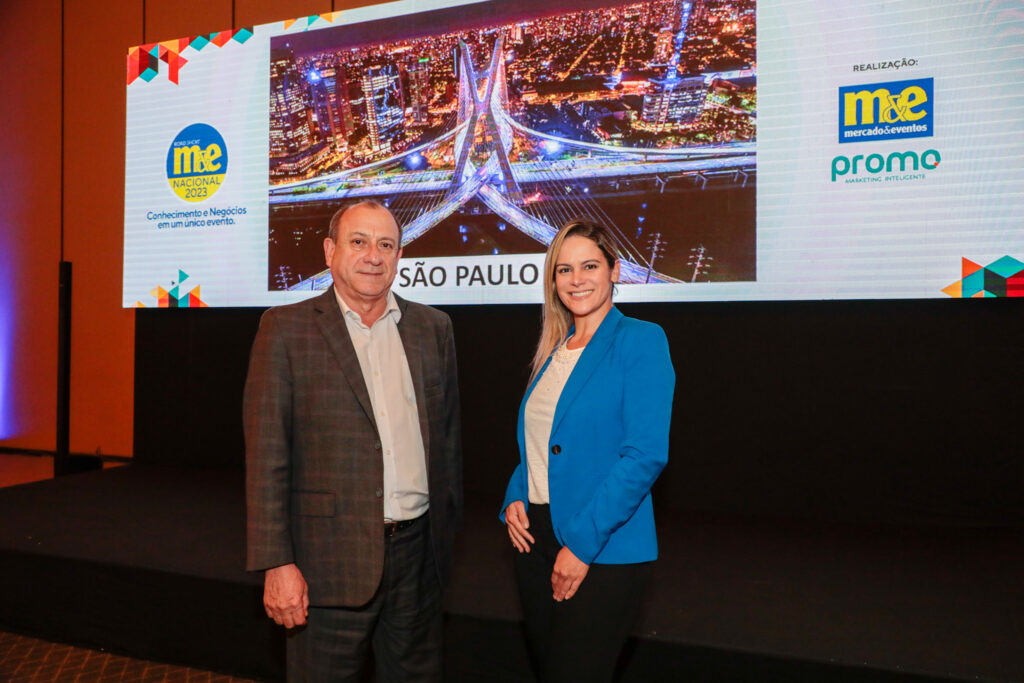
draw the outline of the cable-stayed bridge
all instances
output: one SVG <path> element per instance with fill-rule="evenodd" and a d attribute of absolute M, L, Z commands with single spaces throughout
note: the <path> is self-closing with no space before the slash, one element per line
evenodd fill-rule
<path fill-rule="evenodd" d="M 472 200 L 477 200 L 509 224 L 546 247 L 562 223 L 586 215 L 609 226 L 618 237 L 622 282 L 680 282 L 653 269 L 647 257 L 635 247 L 590 194 L 587 182 L 614 186 L 638 177 L 653 178 L 662 192 L 672 179 L 684 177 L 703 184 L 710 177 L 726 175 L 743 182 L 756 170 L 755 142 L 743 142 L 664 149 L 615 146 L 575 140 L 532 129 L 514 119 L 510 111 L 502 38 L 498 37 L 484 71 L 477 73 L 469 46 L 459 41 L 459 90 L 451 129 L 439 136 L 386 159 L 310 179 L 272 186 L 269 198 L 271 206 L 312 201 L 344 202 L 387 195 L 389 207 L 404 222 L 402 246 L 413 242 Z M 330 273 L 326 270 L 289 288 L 294 289 L 323 289 L 330 283 Z M 536 191 L 524 194 L 524 186 Z"/>

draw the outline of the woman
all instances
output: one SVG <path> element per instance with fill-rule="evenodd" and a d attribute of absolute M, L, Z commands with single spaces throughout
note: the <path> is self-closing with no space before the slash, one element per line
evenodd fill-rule
<path fill-rule="evenodd" d="M 611 680 L 617 658 L 633 623 L 657 548 L 650 488 L 667 462 L 674 375 L 665 334 L 657 325 L 625 317 L 611 303 L 619 272 L 614 238 L 606 227 L 579 219 L 564 226 L 551 243 L 545 261 L 543 329 L 534 359 L 531 381 L 520 408 L 518 427 L 520 462 L 509 483 L 501 516 L 517 553 L 516 568 L 529 645 L 542 680 L 554 683 Z"/>

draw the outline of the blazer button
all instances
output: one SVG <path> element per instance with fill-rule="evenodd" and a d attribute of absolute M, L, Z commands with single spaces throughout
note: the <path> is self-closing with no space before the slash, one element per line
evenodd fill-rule
<path fill-rule="evenodd" d="M 382 445 L 380 441 L 376 441 L 374 445 L 374 449 L 376 450 L 380 450 L 382 446 Z"/>
<path fill-rule="evenodd" d="M 376 497 L 380 498 L 383 496 L 383 492 L 382 488 L 377 488 L 375 492 Z"/>
<path fill-rule="evenodd" d="M 558 455 L 561 451 L 561 450 L 560 446 L 556 444 L 557 445 L 555 445 L 551 447 L 551 451 L 553 454 Z"/>

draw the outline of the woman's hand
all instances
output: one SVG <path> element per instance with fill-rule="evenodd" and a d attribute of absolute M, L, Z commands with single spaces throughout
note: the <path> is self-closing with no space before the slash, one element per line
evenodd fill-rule
<path fill-rule="evenodd" d="M 555 562 L 551 581 L 554 599 L 559 602 L 574 596 L 588 573 L 589 566 L 577 558 L 567 546 L 560 550 Z"/>
<path fill-rule="evenodd" d="M 505 512 L 505 520 L 508 532 L 513 545 L 519 552 L 530 552 L 530 545 L 534 543 L 534 539 L 531 534 L 526 530 L 529 528 L 529 521 L 522 501 L 513 501 L 507 508 Z"/>

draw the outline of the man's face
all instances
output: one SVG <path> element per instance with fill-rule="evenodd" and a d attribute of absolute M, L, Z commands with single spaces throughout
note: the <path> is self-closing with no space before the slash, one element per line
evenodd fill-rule
<path fill-rule="evenodd" d="M 357 206 L 344 213 L 338 226 L 336 242 L 327 237 L 324 242 L 326 264 L 330 267 L 335 286 L 345 301 L 351 306 L 355 303 L 372 304 L 385 298 L 397 272 L 397 264 L 401 254 L 398 225 L 387 210 L 371 206 Z"/>

